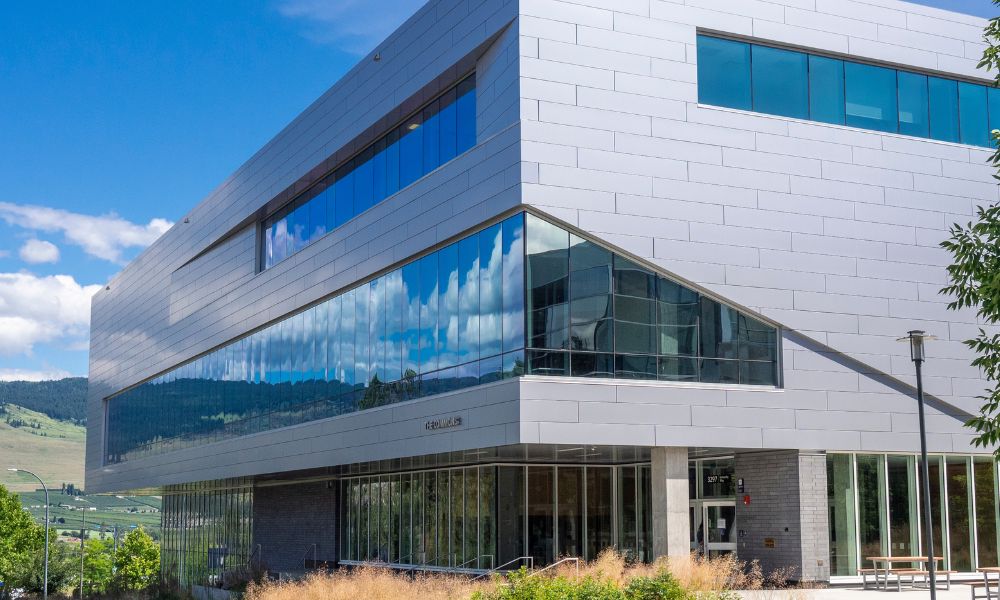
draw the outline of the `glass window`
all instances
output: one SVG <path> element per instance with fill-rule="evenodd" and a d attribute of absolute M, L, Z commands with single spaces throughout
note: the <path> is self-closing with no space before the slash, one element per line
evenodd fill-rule
<path fill-rule="evenodd" d="M 440 107 L 438 116 L 440 136 L 439 141 L 439 164 L 443 164 L 453 159 L 457 154 L 457 123 L 456 88 L 453 88 L 444 93 L 440 99 Z"/>
<path fill-rule="evenodd" d="M 555 555 L 553 523 L 555 518 L 554 475 L 552 467 L 535 467 L 527 467 L 528 472 L 527 507 L 527 554 L 533 556 L 536 564 L 546 564 L 553 561 Z"/>
<path fill-rule="evenodd" d="M 900 71 L 897 78 L 899 102 L 899 133 L 922 137 L 929 137 L 928 81 L 926 76 Z"/>
<path fill-rule="evenodd" d="M 860 455 L 856 456 L 857 466 L 858 508 L 860 557 L 883 556 L 887 549 L 886 526 L 885 468 L 883 455 Z"/>
<path fill-rule="evenodd" d="M 354 335 L 355 333 L 354 349 L 355 385 L 356 389 L 361 389 L 369 386 L 371 374 L 369 370 L 371 357 L 369 317 L 370 285 L 363 285 L 355 290 Z"/>
<path fill-rule="evenodd" d="M 699 103 L 709 104 L 747 110 L 752 108 L 750 79 L 751 75 L 750 62 L 750 44 L 706 36 L 697 36 L 697 68 Z"/>
<path fill-rule="evenodd" d="M 894 132 L 898 130 L 896 71 L 887 68 L 847 62 L 845 68 L 846 125 L 881 131 Z"/>
<path fill-rule="evenodd" d="M 464 152 L 476 145 L 477 131 L 476 106 L 476 82 L 474 74 L 461 81 L 457 87 L 456 114 L 457 126 L 456 141 L 458 153 Z"/>
<path fill-rule="evenodd" d="M 913 456 L 887 455 L 888 505 L 889 537 L 895 555 L 910 556 L 919 555 L 919 544 L 916 484 L 916 463 Z"/>
<path fill-rule="evenodd" d="M 584 489 L 584 467 L 559 466 L 556 470 L 558 496 L 557 501 L 556 515 L 558 520 L 556 530 L 558 534 L 555 551 L 557 556 L 582 556 L 584 552 L 584 504 L 585 500 Z"/>
<path fill-rule="evenodd" d="M 420 308 L 421 304 L 420 293 L 420 262 L 413 262 L 402 267 L 403 303 L 403 367 L 404 377 L 411 378 L 420 373 Z"/>
<path fill-rule="evenodd" d="M 354 198 L 353 215 L 355 216 L 367 210 L 372 206 L 374 199 L 373 149 L 370 147 L 360 153 L 354 160 L 355 167 L 353 172 L 355 197 Z"/>
<path fill-rule="evenodd" d="M 830 570 L 831 575 L 855 575 L 858 562 L 857 546 L 853 456 L 849 454 L 827 454 L 827 479 L 829 526 Z"/>
<path fill-rule="evenodd" d="M 952 142 L 959 142 L 958 109 L 958 95 L 956 82 L 935 77 L 928 77 L 930 121 L 930 138 Z"/>
<path fill-rule="evenodd" d="M 387 196 L 394 194 L 400 189 L 399 150 L 399 127 L 390 132 L 386 137 L 385 162 L 386 160 L 386 192 Z"/>
<path fill-rule="evenodd" d="M 458 244 L 451 244 L 438 251 L 438 306 L 437 351 L 439 368 L 451 367 L 457 364 L 459 340 L 458 331 L 458 293 L 459 281 L 458 258 Z"/>
<path fill-rule="evenodd" d="M 990 142 L 987 112 L 987 99 L 986 86 L 962 82 L 958 84 L 960 133 L 962 143 L 980 146 L 988 146 Z"/>
<path fill-rule="evenodd" d="M 503 351 L 507 352 L 524 347 L 524 256 L 525 252 L 524 235 L 524 214 L 517 214 L 502 222 L 503 275 L 501 279 L 501 288 L 503 303 L 502 307 L 503 315 L 502 319 Z"/>
<path fill-rule="evenodd" d="M 809 55 L 809 86 L 810 118 L 818 121 L 836 124 L 845 124 L 844 61 L 815 55 Z"/>
<path fill-rule="evenodd" d="M 998 489 L 996 477 L 996 464 L 993 458 L 976 456 L 973 461 L 975 492 L 976 524 L 977 556 L 977 567 L 994 566 L 998 565 L 998 536 L 996 512 L 997 508 L 996 496 Z"/>
<path fill-rule="evenodd" d="M 341 226 L 355 215 L 354 208 L 354 185 L 352 165 L 349 163 L 337 170 L 337 179 L 335 185 L 335 227 Z"/>
<path fill-rule="evenodd" d="M 458 335 L 459 341 L 458 362 L 463 363 L 479 359 L 480 328 L 479 305 L 480 301 L 479 288 L 479 248 L 480 242 L 478 234 L 462 239 L 458 244 L 458 276 L 459 280 L 458 299 Z"/>
<path fill-rule="evenodd" d="M 945 460 L 946 464 L 947 518 L 949 535 L 948 544 L 950 560 L 948 564 L 950 569 L 965 572 L 972 571 L 971 526 L 970 518 L 969 471 L 969 458 L 948 456 Z"/>
<path fill-rule="evenodd" d="M 764 46 L 752 45 L 752 88 L 753 110 L 778 115 L 797 118 L 809 118 L 809 91 L 807 54 Z"/>
<path fill-rule="evenodd" d="M 427 373 L 434 371 L 438 368 L 437 339 L 438 333 L 438 258 L 434 253 L 420 259 L 420 372 Z"/>
<path fill-rule="evenodd" d="M 989 125 L 990 132 L 1000 129 L 1000 89 L 989 87 L 987 90 L 988 103 Z M 991 146 L 996 143 L 991 136 Z"/>
<path fill-rule="evenodd" d="M 575 350 L 597 352 L 613 352 L 612 275 L 612 252 L 592 242 L 570 235 L 570 279 L 569 283 L 570 303 L 570 349 Z M 580 366 L 585 369 L 584 362 L 594 363 L 593 355 L 589 361 L 580 362 Z M 574 358 L 574 372 L 578 369 Z"/>
<path fill-rule="evenodd" d="M 373 184 L 373 202 L 377 203 L 388 196 L 387 190 L 386 167 L 386 138 L 384 137 L 376 141 L 372 148 L 373 154 L 372 162 Z"/>
<path fill-rule="evenodd" d="M 423 109 L 423 114 L 422 118 L 423 122 L 421 129 L 423 133 L 423 169 L 422 174 L 426 174 L 432 171 L 441 164 L 440 153 L 440 130 L 439 107 L 439 100 L 434 100 Z"/>
<path fill-rule="evenodd" d="M 569 345 L 568 324 L 568 263 L 569 233 L 564 230 L 529 214 L 527 218 L 529 233 L 527 244 L 527 271 L 529 303 L 528 326 L 529 346 L 537 348 L 567 349 Z"/>
<path fill-rule="evenodd" d="M 405 187 L 417 180 L 423 173 L 422 151 L 423 145 L 422 112 L 409 117 L 400 130 L 399 150 L 400 170 L 400 188 Z"/>
<path fill-rule="evenodd" d="M 479 235 L 480 263 L 480 351 L 482 358 L 502 353 L 502 290 L 501 286 L 502 268 L 502 229 L 500 223 L 484 229 Z"/>

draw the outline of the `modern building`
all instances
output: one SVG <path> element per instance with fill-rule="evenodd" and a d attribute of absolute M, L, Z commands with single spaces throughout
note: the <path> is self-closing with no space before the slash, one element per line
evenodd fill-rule
<path fill-rule="evenodd" d="M 998 564 L 998 466 L 964 426 L 986 384 L 962 342 L 983 327 L 973 310 L 949 311 L 942 295 L 949 255 L 938 246 L 954 222 L 971 220 L 976 206 L 999 200 L 989 164 L 990 130 L 1000 124 L 1000 96 L 977 66 L 984 20 L 893 0 L 431 0 L 99 292 L 93 300 L 87 490 L 163 494 L 163 571 L 186 585 L 213 582 L 252 562 L 276 571 L 375 561 L 428 568 L 477 570 L 595 555 L 610 546 L 639 561 L 698 550 L 760 560 L 765 569 L 789 567 L 804 581 L 851 576 L 873 555 L 922 553 L 927 538 L 919 515 L 931 510 L 936 547 L 953 571 Z M 915 328 L 934 335 L 925 365 L 932 500 L 921 506 L 914 368 L 900 337 Z"/>

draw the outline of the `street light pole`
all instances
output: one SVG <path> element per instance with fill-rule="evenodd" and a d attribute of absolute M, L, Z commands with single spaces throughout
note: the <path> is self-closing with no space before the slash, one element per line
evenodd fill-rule
<path fill-rule="evenodd" d="M 915 365 L 921 451 L 922 469 L 922 502 L 924 509 L 924 527 L 927 543 L 926 551 L 928 566 L 930 594 L 931 600 L 936 600 L 936 563 L 934 556 L 933 524 L 930 507 L 930 489 L 925 420 L 922 379 L 922 365 L 925 359 L 924 341 L 933 337 L 920 330 L 908 331 L 908 336 L 898 341 L 909 341 L 911 353 L 911 359 Z"/>
<path fill-rule="evenodd" d="M 39 481 L 43 488 L 45 500 L 45 523 L 44 527 L 45 531 L 44 568 L 43 595 L 43 600 L 47 600 L 48 582 L 49 543 L 49 501 L 48 490 L 43 481 L 39 476 L 32 472 L 24 469 L 16 468 L 8 468 L 9 471 L 25 473 L 34 477 Z"/>
<path fill-rule="evenodd" d="M 80 600 L 83 600 L 84 590 L 84 568 L 85 546 L 86 515 L 85 510 L 83 513 L 83 524 L 80 531 L 81 545 L 80 574 L 80 592 L 79 596 Z"/>

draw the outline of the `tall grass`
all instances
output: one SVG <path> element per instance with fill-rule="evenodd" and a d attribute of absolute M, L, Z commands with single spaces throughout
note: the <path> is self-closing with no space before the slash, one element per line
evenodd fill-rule
<path fill-rule="evenodd" d="M 439 574 L 402 574 L 385 568 L 373 567 L 314 573 L 302 580 L 286 582 L 267 582 L 248 585 L 245 600 L 393 600 L 397 599 L 430 600 L 466 600 L 475 596 L 482 599 L 531 598 L 542 589 L 619 590 L 620 594 L 607 597 L 634 597 L 626 593 L 651 582 L 668 583 L 682 591 L 682 597 L 706 600 L 735 598 L 732 590 L 749 590 L 766 591 L 783 588 L 790 572 L 782 571 L 764 574 L 756 562 L 747 563 L 732 556 L 709 558 L 694 556 L 659 560 L 652 564 L 629 564 L 621 554 L 606 549 L 596 560 L 576 566 L 568 563 L 534 576 L 524 571 L 511 576 L 496 576 L 491 580 L 472 581 L 466 576 Z M 537 583 L 551 579 L 552 586 Z"/>

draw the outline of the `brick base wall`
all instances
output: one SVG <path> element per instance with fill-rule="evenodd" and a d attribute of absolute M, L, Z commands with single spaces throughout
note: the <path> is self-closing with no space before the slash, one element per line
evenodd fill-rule
<path fill-rule="evenodd" d="M 323 481 L 297 484 L 255 488 L 253 506 L 253 542 L 261 545 L 262 564 L 271 572 L 294 572 L 303 570 L 303 557 L 312 560 L 311 544 L 317 544 L 316 557 L 318 561 L 335 561 L 337 557 L 337 485 Z"/>
<path fill-rule="evenodd" d="M 744 480 L 744 492 L 737 491 L 737 537 L 739 559 L 747 561 L 758 560 L 765 575 L 780 569 L 793 569 L 787 575 L 790 579 L 805 581 L 821 581 L 829 579 L 828 552 L 828 529 L 825 454 L 790 451 L 777 451 L 737 453 L 735 461 L 735 476 Z M 744 496 L 749 496 L 750 504 L 744 503 Z"/>

